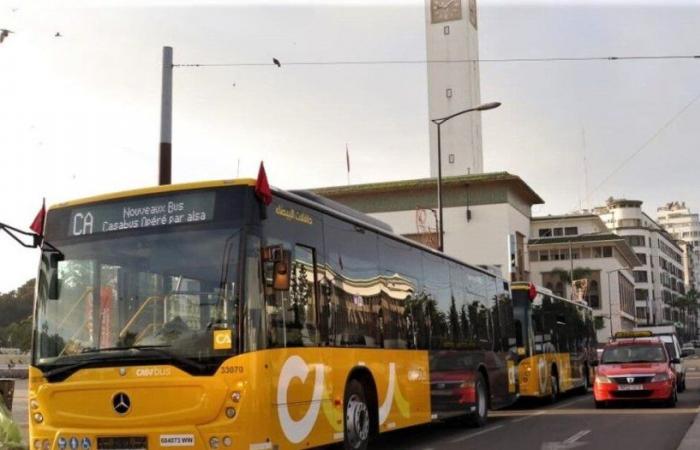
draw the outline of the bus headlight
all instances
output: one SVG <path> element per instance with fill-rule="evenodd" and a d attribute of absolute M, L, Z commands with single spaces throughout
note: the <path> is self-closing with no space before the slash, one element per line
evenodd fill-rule
<path fill-rule="evenodd" d="M 215 436 L 214 436 L 210 438 L 209 442 L 210 448 L 214 449 L 218 449 L 219 445 L 219 438 Z"/>
<path fill-rule="evenodd" d="M 236 403 L 240 402 L 241 396 L 241 395 L 240 391 L 233 391 L 231 395 L 231 400 Z"/>
<path fill-rule="evenodd" d="M 33 418 L 36 423 L 42 423 L 44 419 L 43 415 L 39 412 L 33 414 Z"/>
<path fill-rule="evenodd" d="M 224 446 L 229 447 L 232 445 L 232 438 L 229 436 L 224 436 L 222 441 L 224 445 Z"/>
<path fill-rule="evenodd" d="M 42 450 L 50 450 L 51 444 L 50 446 L 50 442 L 48 439 L 44 439 L 42 442 Z"/>
<path fill-rule="evenodd" d="M 31 409 L 35 409 L 34 410 L 39 408 L 39 404 L 37 400 L 33 399 L 31 400 L 30 401 L 30 405 Z"/>
<path fill-rule="evenodd" d="M 230 419 L 233 419 L 236 415 L 236 409 L 232 407 L 228 407 L 225 412 L 227 417 Z"/>

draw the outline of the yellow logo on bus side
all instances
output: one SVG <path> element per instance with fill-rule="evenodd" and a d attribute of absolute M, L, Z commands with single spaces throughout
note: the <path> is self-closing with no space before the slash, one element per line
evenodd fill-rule
<path fill-rule="evenodd" d="M 232 348 L 232 334 L 231 330 L 215 330 L 213 337 L 213 346 L 214 350 L 223 350 Z"/>

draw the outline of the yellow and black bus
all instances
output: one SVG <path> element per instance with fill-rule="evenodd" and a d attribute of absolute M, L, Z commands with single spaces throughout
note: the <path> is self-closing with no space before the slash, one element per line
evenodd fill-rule
<path fill-rule="evenodd" d="M 511 404 L 517 396 L 514 308 L 507 285 L 499 277 L 398 236 L 380 222 L 307 192 L 273 190 L 271 203 L 262 202 L 256 194 L 254 179 L 164 186 L 100 196 L 56 205 L 48 211 L 38 282 L 29 388 L 31 446 L 38 450 L 153 450 L 170 448 L 224 450 L 302 449 L 341 441 L 347 449 L 364 449 L 376 433 L 456 416 L 478 426 L 484 423 L 489 409 Z"/>
<path fill-rule="evenodd" d="M 548 289 L 524 282 L 517 282 L 511 284 L 516 331 L 516 343 L 518 358 L 518 379 L 520 396 L 542 398 L 555 401 L 560 393 L 575 390 L 586 393 L 592 379 L 592 362 L 596 360 L 597 340 L 592 311 L 585 303 L 566 299 L 555 295 Z"/>

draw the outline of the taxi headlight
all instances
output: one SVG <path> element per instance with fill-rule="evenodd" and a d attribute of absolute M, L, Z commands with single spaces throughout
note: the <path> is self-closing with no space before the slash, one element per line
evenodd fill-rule
<path fill-rule="evenodd" d="M 669 374 L 665 372 L 660 372 L 662 373 L 658 373 L 653 377 L 652 382 L 655 382 L 666 381 L 670 379 Z"/>
<path fill-rule="evenodd" d="M 596 375 L 595 382 L 595 383 L 602 384 L 611 384 L 612 382 L 607 376 L 601 375 Z"/>

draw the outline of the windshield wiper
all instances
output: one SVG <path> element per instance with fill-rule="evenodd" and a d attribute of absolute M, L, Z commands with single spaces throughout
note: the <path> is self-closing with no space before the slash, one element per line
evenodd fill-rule
<path fill-rule="evenodd" d="M 96 347 L 88 347 L 81 350 L 82 354 L 89 353 L 107 352 L 116 351 L 123 351 L 136 350 L 157 348 L 161 348 L 170 347 L 170 345 L 136 345 L 138 346 L 133 346 L 117 347 L 119 346 L 111 347 L 106 347 L 102 348 Z"/>
<path fill-rule="evenodd" d="M 99 355 L 100 352 L 111 352 L 122 351 L 131 353 L 133 355 L 143 352 L 150 352 L 155 353 L 163 359 L 171 360 L 196 371 L 201 372 L 206 371 L 206 366 L 202 364 L 165 349 L 172 346 L 166 345 L 142 345 L 144 346 L 124 347 L 92 348 L 85 348 L 82 353 L 86 354 Z M 44 373 L 45 377 L 50 380 L 63 374 L 73 372 L 78 369 L 94 364 L 96 362 L 107 362 L 114 361 L 114 358 L 106 356 L 104 357 L 92 357 L 87 360 L 82 361 L 72 364 L 61 366 Z"/>

